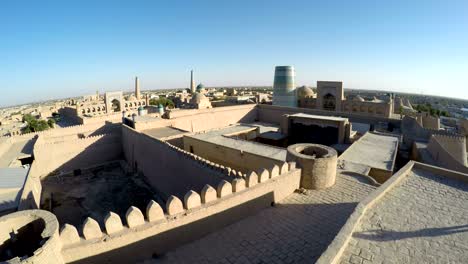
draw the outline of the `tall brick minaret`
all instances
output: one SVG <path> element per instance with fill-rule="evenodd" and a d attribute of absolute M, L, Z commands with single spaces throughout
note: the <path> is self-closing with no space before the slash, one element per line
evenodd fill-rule
<path fill-rule="evenodd" d="M 195 82 L 193 76 L 193 70 L 191 70 L 191 76 L 190 91 L 193 93 L 195 93 Z"/>
<path fill-rule="evenodd" d="M 140 100 L 141 98 L 140 90 L 139 85 L 139 81 L 138 77 L 135 77 L 135 96 L 137 100 Z"/>

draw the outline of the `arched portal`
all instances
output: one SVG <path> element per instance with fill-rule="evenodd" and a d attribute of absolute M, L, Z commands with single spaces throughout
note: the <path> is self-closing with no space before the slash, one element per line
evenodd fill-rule
<path fill-rule="evenodd" d="M 336 97 L 333 95 L 329 93 L 327 93 L 323 98 L 323 109 L 333 111 L 337 110 L 336 109 Z"/>
<path fill-rule="evenodd" d="M 116 99 L 115 99 L 111 101 L 112 105 L 112 111 L 115 112 L 119 112 L 121 111 L 120 106 L 120 102 Z"/>

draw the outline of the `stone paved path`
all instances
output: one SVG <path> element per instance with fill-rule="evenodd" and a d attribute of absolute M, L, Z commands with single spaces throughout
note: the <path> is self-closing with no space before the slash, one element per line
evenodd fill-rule
<path fill-rule="evenodd" d="M 354 234 L 353 238 L 341 259 L 341 263 L 356 263 L 360 264 L 375 263 L 468 263 L 468 184 L 458 181 L 440 177 L 428 172 L 416 169 L 398 186 L 383 197 L 373 209 L 364 216 L 362 224 Z"/>
<path fill-rule="evenodd" d="M 337 183 L 330 189 L 318 191 L 308 191 L 304 194 L 294 193 L 274 207 L 266 209 L 254 215 L 170 252 L 159 259 L 151 260 L 146 263 L 312 263 L 319 257 L 340 229 L 359 201 L 376 188 L 350 176 L 341 176 L 337 177 Z"/>

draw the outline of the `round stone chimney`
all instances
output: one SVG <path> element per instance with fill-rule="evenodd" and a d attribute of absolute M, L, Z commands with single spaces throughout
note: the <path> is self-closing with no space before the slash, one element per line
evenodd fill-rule
<path fill-rule="evenodd" d="M 324 145 L 305 143 L 291 145 L 287 149 L 287 161 L 292 161 L 296 162 L 297 166 L 302 169 L 300 187 L 307 189 L 322 189 L 330 187 L 335 184 L 337 165 L 337 161 L 338 153 L 332 148 Z"/>
<path fill-rule="evenodd" d="M 62 246 L 58 230 L 59 224 L 55 215 L 47 211 L 41 210 L 25 210 L 6 215 L 0 218 L 0 263 L 42 263 L 59 264 L 64 263 L 61 253 Z"/>

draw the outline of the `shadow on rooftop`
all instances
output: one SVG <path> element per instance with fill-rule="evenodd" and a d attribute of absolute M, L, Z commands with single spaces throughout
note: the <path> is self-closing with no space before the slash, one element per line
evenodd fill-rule
<path fill-rule="evenodd" d="M 109 121 L 106 121 L 104 125 L 91 133 L 87 136 L 96 136 L 105 134 L 116 133 L 120 133 L 121 126 L 119 125 L 121 124 L 116 124 Z"/>
<path fill-rule="evenodd" d="M 442 172 L 439 173 L 435 171 L 435 172 L 426 171 L 423 169 L 416 168 L 418 169 L 413 169 L 414 176 L 420 177 L 429 180 L 433 181 L 439 184 L 444 185 L 466 192 L 468 192 L 468 184 L 464 181 L 455 179 L 450 177 L 444 176 L 444 173 Z M 441 168 L 441 170 L 446 170 L 442 168 Z M 457 173 L 461 173 L 463 172 L 459 172 Z M 443 194 L 441 195 L 445 195 L 447 194 Z"/>
<path fill-rule="evenodd" d="M 273 193 L 269 193 L 237 206 L 202 219 L 174 228 L 114 250 L 113 250 L 78 261 L 74 263 L 126 263 L 142 261 L 146 263 L 169 263 L 181 257 L 186 258 L 189 263 L 203 263 L 208 259 L 216 263 L 234 255 L 244 259 L 249 259 L 249 263 L 270 263 L 273 258 L 280 262 L 291 261 L 295 263 L 314 263 L 320 256 L 335 237 L 353 211 L 357 203 L 283 204 L 278 204 L 273 207 L 268 207 L 273 198 Z M 193 241 L 193 244 L 183 245 Z"/>
<path fill-rule="evenodd" d="M 402 240 L 404 239 L 420 237 L 434 237 L 454 234 L 457 233 L 468 232 L 468 223 L 467 225 L 463 225 L 447 227 L 437 228 L 428 228 L 412 231 L 406 231 L 380 230 L 372 230 L 353 234 L 353 237 L 362 239 L 385 242 L 386 241 Z"/>
<path fill-rule="evenodd" d="M 259 211 L 263 208 L 268 207 L 273 199 L 273 193 L 269 193 L 239 205 L 204 218 L 158 233 L 154 235 L 116 249 L 73 262 L 74 263 L 137 263 L 143 261 L 152 259 L 158 263 L 165 260 L 165 253 L 193 240 L 198 239 L 212 232 L 219 230 L 228 225 L 236 222 L 247 216 Z M 189 263 L 194 263 L 191 259 Z"/>

